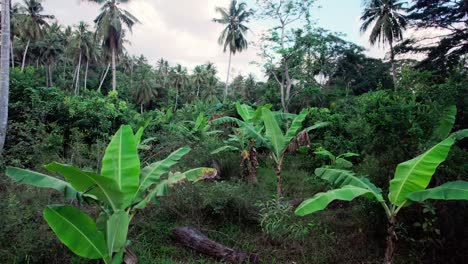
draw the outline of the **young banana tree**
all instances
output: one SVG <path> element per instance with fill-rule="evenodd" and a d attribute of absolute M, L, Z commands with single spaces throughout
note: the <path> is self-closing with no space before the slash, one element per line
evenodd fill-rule
<path fill-rule="evenodd" d="M 319 147 L 314 153 L 321 156 L 325 157 L 329 159 L 331 163 L 329 166 L 330 167 L 342 169 L 349 169 L 353 167 L 353 163 L 347 159 L 347 158 L 360 156 L 359 155 L 359 154 L 348 152 L 335 156 L 334 154 L 322 147 Z"/>
<path fill-rule="evenodd" d="M 262 139 L 266 142 L 265 146 L 270 150 L 273 159 L 276 165 L 277 191 L 277 197 L 283 197 L 282 191 L 281 176 L 284 158 L 288 150 L 291 143 L 296 143 L 294 139 L 307 136 L 310 131 L 328 125 L 326 122 L 320 122 L 308 128 L 303 129 L 303 122 L 308 114 L 308 110 L 304 109 L 299 115 L 295 116 L 290 125 L 284 134 L 281 128 L 287 126 L 284 124 L 280 125 L 279 120 L 283 120 L 281 118 L 277 118 L 271 110 L 267 108 L 263 108 L 261 118 L 265 127 L 265 131 Z"/>
<path fill-rule="evenodd" d="M 222 117 L 211 121 L 212 125 L 217 125 L 229 123 L 235 123 L 238 127 L 234 129 L 234 134 L 229 135 L 229 139 L 225 141 L 226 145 L 211 152 L 211 154 L 216 154 L 228 151 L 232 151 L 240 153 L 241 159 L 241 167 L 248 175 L 249 182 L 253 183 L 257 183 L 257 172 L 258 162 L 257 149 L 263 145 L 265 139 L 262 136 L 263 127 L 261 121 L 261 115 L 263 107 L 271 107 L 269 106 L 261 106 L 255 109 L 248 105 L 237 103 L 236 102 L 236 108 L 237 112 L 241 119 L 239 119 L 232 117 Z"/>
<path fill-rule="evenodd" d="M 452 146 L 456 141 L 468 136 L 468 130 L 462 130 L 451 135 L 422 154 L 412 159 L 399 164 L 396 169 L 393 180 L 391 180 L 389 189 L 388 200 L 385 200 L 381 190 L 364 177 L 358 177 L 352 172 L 348 170 L 328 168 L 319 168 L 315 170 L 315 174 L 319 177 L 333 184 L 339 188 L 331 190 L 327 192 L 317 194 L 313 197 L 305 201 L 296 209 L 295 213 L 300 216 L 307 215 L 324 209 L 332 202 L 336 200 L 350 201 L 361 196 L 377 201 L 381 204 L 388 218 L 387 241 L 387 245 L 385 255 L 385 264 L 392 264 L 394 255 L 396 239 L 395 227 L 397 216 L 400 210 L 416 202 L 422 202 L 429 199 L 442 200 L 468 200 L 468 182 L 464 181 L 458 181 L 446 183 L 438 187 L 426 189 L 431 181 L 433 175 L 440 164 L 445 161 Z"/>
<path fill-rule="evenodd" d="M 140 169 L 140 161 L 137 151 L 143 132 L 141 128 L 135 135 L 130 126 L 122 126 L 113 137 L 105 152 L 102 163 L 102 168 L 100 174 L 93 172 L 81 170 L 72 166 L 58 163 L 52 163 L 45 166 L 48 171 L 62 175 L 66 181 L 33 171 L 16 168 L 7 168 L 6 175 L 16 182 L 27 184 L 38 187 L 54 189 L 64 193 L 67 199 L 78 199 L 98 204 L 100 213 L 96 221 L 76 207 L 68 205 L 48 205 L 44 211 L 44 218 L 59 239 L 75 254 L 85 258 L 94 259 L 101 259 L 107 264 L 122 263 L 125 251 L 128 244 L 127 235 L 129 226 L 132 219 L 137 212 L 167 193 L 169 187 L 183 181 L 198 181 L 208 174 L 216 173 L 215 169 L 205 168 L 193 169 L 183 173 L 170 173 L 170 168 L 191 150 L 187 146 L 177 150 L 164 159 L 153 163 Z"/>

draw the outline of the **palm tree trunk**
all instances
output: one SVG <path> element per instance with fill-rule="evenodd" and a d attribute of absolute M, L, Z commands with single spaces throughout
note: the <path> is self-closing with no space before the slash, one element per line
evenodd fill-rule
<path fill-rule="evenodd" d="M 140 104 L 140 111 L 142 115 L 144 111 L 144 109 L 143 104 Z"/>
<path fill-rule="evenodd" d="M 116 48 L 112 47 L 112 88 L 114 92 L 115 92 L 117 88 L 116 85 L 117 85 L 116 78 L 116 58 L 115 49 Z"/>
<path fill-rule="evenodd" d="M 84 89 L 87 90 L 87 82 L 88 74 L 89 62 L 90 61 L 86 60 L 86 67 L 85 71 L 84 84 Z"/>
<path fill-rule="evenodd" d="M 174 113 L 177 109 L 178 103 L 179 92 L 179 88 L 176 88 L 176 95 L 174 109 Z"/>
<path fill-rule="evenodd" d="M 75 87 L 75 95 L 77 95 L 79 91 L 79 81 L 81 65 L 81 62 L 82 54 L 80 50 L 78 65 L 77 66 L 76 80 Z"/>
<path fill-rule="evenodd" d="M 51 87 L 54 86 L 53 81 L 53 76 L 52 72 L 53 74 L 52 66 L 53 68 L 52 64 L 49 64 L 48 67 L 49 79 L 49 83 Z"/>
<path fill-rule="evenodd" d="M 197 87 L 197 96 L 196 94 L 197 100 L 199 98 L 200 90 L 200 84 L 198 84 Z"/>
<path fill-rule="evenodd" d="M 396 72 L 395 59 L 395 54 L 393 45 L 392 41 L 389 41 L 390 49 L 390 59 L 392 71 L 392 76 L 394 85 L 394 89 L 396 92 L 397 82 Z"/>
<path fill-rule="evenodd" d="M 229 57 L 228 69 L 226 82 L 225 86 L 224 101 L 226 101 L 228 94 L 228 86 L 230 74 L 231 62 L 232 56 L 232 52 L 230 52 Z"/>
<path fill-rule="evenodd" d="M 14 58 L 14 49 L 13 40 L 10 40 L 11 46 L 10 44 L 11 55 L 10 53 L 11 59 L 11 67 L 13 68 L 15 67 Z"/>
<path fill-rule="evenodd" d="M 105 72 L 104 73 L 104 74 L 100 82 L 100 84 L 98 88 L 98 92 L 101 92 L 101 88 L 106 78 L 111 65 L 109 64 L 108 64 Z"/>
<path fill-rule="evenodd" d="M 1 23 L 2 29 L 1 40 L 0 63 L 0 154 L 3 152 L 7 130 L 8 116 L 9 87 L 9 70 L 10 57 L 9 59 L 10 51 L 10 6 L 9 8 L 10 0 L 2 0 Z"/>
<path fill-rule="evenodd" d="M 22 63 L 21 71 L 23 72 L 25 67 L 26 59 L 30 43 L 30 39 L 28 39 L 24 52 L 23 56 Z"/>

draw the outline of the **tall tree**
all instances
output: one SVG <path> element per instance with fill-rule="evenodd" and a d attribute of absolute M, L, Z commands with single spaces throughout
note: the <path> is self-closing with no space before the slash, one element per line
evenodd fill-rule
<path fill-rule="evenodd" d="M 390 60 L 392 67 L 392 74 L 395 87 L 397 82 L 396 73 L 395 58 L 394 43 L 403 39 L 403 32 L 407 27 L 407 19 L 405 15 L 406 10 L 404 1 L 396 0 L 365 0 L 365 8 L 361 17 L 362 24 L 361 27 L 361 32 L 365 32 L 372 27 L 371 33 L 369 39 L 371 45 L 375 45 L 377 43 L 381 43 L 383 44 L 388 43 L 390 47 Z"/>
<path fill-rule="evenodd" d="M 54 19 L 54 15 L 45 15 L 41 14 L 44 10 L 42 4 L 42 0 L 23 0 L 23 4 L 19 8 L 21 15 L 20 29 L 21 35 L 26 39 L 26 45 L 24 49 L 23 57 L 22 62 L 22 66 L 21 70 L 24 71 L 25 66 L 28 52 L 31 42 L 40 38 L 43 36 L 43 28 L 49 25 L 47 21 L 49 19 Z"/>
<path fill-rule="evenodd" d="M 84 22 L 80 22 L 77 27 L 73 33 L 72 44 L 71 42 L 73 57 L 76 58 L 77 64 L 74 77 L 75 82 L 74 85 L 75 94 L 78 94 L 80 86 L 80 76 L 81 68 L 83 60 L 87 62 L 90 60 L 91 54 L 90 50 L 93 49 L 94 42 L 93 41 L 91 32 L 88 29 L 88 25 Z"/>
<path fill-rule="evenodd" d="M 42 52 L 42 58 L 46 66 L 46 78 L 48 86 L 53 86 L 53 69 L 55 62 L 60 55 L 63 54 L 64 48 L 63 48 L 65 44 L 63 36 L 60 25 L 57 23 L 53 23 L 45 32 L 43 38 L 38 42 L 42 47 L 43 51 Z"/>
<path fill-rule="evenodd" d="M 229 60 L 227 76 L 225 87 L 224 100 L 226 100 L 228 93 L 228 89 L 232 55 L 242 51 L 248 48 L 248 43 L 245 35 L 249 29 L 246 25 L 249 21 L 249 17 L 253 16 L 253 10 L 247 10 L 247 4 L 242 2 L 238 4 L 237 0 L 231 0 L 229 8 L 216 7 L 216 11 L 221 15 L 221 18 L 216 18 L 212 21 L 225 25 L 226 25 L 218 39 L 218 43 L 224 47 L 222 51 L 227 52 L 229 49 Z"/>
<path fill-rule="evenodd" d="M 127 3 L 129 0 L 88 0 L 97 3 L 104 3 L 100 10 L 102 11 L 94 21 L 96 24 L 96 37 L 102 41 L 102 45 L 104 49 L 111 56 L 112 74 L 112 87 L 113 91 L 117 91 L 116 70 L 116 66 L 118 57 L 122 52 L 123 48 L 122 46 L 123 42 L 124 28 L 125 25 L 131 32 L 134 24 L 139 23 L 139 20 L 129 12 L 119 7 L 119 3 Z"/>
<path fill-rule="evenodd" d="M 197 89 L 196 96 L 197 100 L 199 98 L 201 86 L 205 83 L 208 76 L 208 75 L 204 67 L 200 65 L 199 65 L 194 68 L 194 69 L 192 77 L 192 80 Z"/>
<path fill-rule="evenodd" d="M 7 129 L 8 117 L 8 110 L 9 88 L 9 71 L 10 42 L 10 0 L 2 0 L 1 19 L 1 40 L 0 63 L 0 154 L 3 152 L 5 141 Z"/>
<path fill-rule="evenodd" d="M 310 30 L 311 26 L 310 19 L 310 11 L 315 2 L 314 0 L 256 0 L 261 11 L 259 17 L 273 22 L 273 24 L 268 33 L 262 36 L 260 47 L 262 51 L 262 56 L 266 61 L 264 67 L 268 76 L 272 76 L 277 83 L 280 89 L 280 94 L 283 111 L 288 112 L 288 107 L 290 103 L 294 77 L 294 66 L 292 62 L 296 55 L 298 50 L 294 46 L 294 40 L 298 30 L 291 27 L 296 26 L 302 29 Z"/>
<path fill-rule="evenodd" d="M 136 88 L 133 92 L 133 96 L 135 100 L 140 106 L 141 114 L 144 110 L 144 106 L 153 101 L 157 97 L 156 80 L 152 68 L 148 64 L 143 64 L 136 68 L 135 75 L 137 84 Z"/>
<path fill-rule="evenodd" d="M 436 71 L 444 76 L 454 68 L 458 67 L 468 52 L 468 1 L 464 0 L 420 0 L 412 2 L 408 10 L 408 18 L 411 27 L 415 30 L 430 30 L 434 40 L 429 44 L 427 38 L 414 38 L 406 40 L 398 47 L 399 52 L 423 53 L 428 55 L 419 65 L 422 69 L 427 70 Z"/>
<path fill-rule="evenodd" d="M 183 65 L 178 64 L 177 65 L 172 71 L 173 85 L 176 90 L 176 96 L 175 100 L 174 111 L 176 110 L 179 102 L 180 92 L 187 84 L 188 82 L 187 69 L 182 66 Z"/>

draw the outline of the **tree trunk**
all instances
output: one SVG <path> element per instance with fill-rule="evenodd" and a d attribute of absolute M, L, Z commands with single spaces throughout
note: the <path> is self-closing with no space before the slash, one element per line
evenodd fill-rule
<path fill-rule="evenodd" d="M 88 76 L 89 62 L 90 61 L 86 60 L 86 66 L 84 80 L 84 89 L 87 90 L 87 80 Z"/>
<path fill-rule="evenodd" d="M 278 199 L 283 197 L 282 188 L 281 178 L 282 164 L 283 161 L 281 159 L 280 161 L 277 165 L 276 171 L 277 181 L 277 193 Z"/>
<path fill-rule="evenodd" d="M 396 92 L 397 86 L 397 80 L 396 71 L 395 60 L 395 56 L 394 49 L 392 41 L 389 42 L 390 48 L 390 58 L 393 82 L 394 84 L 394 89 Z"/>
<path fill-rule="evenodd" d="M 258 160 L 257 151 L 255 147 L 251 147 L 249 151 L 249 159 L 250 163 L 249 172 L 249 182 L 255 184 L 258 182 L 257 179 L 257 174 Z"/>
<path fill-rule="evenodd" d="M 115 48 L 114 46 L 116 45 L 113 45 L 112 50 L 112 90 L 115 92 L 117 90 L 116 71 L 116 59 Z"/>
<path fill-rule="evenodd" d="M 14 57 L 14 44 L 12 38 L 10 41 L 10 45 L 11 55 L 10 53 L 11 61 L 11 67 L 14 68 L 15 68 Z"/>
<path fill-rule="evenodd" d="M 105 72 L 104 73 L 104 74 L 100 82 L 100 84 L 98 88 L 98 92 L 101 92 L 101 88 L 107 76 L 108 72 L 110 68 L 110 64 L 108 64 Z"/>
<path fill-rule="evenodd" d="M 395 231 L 395 227 L 396 219 L 393 215 L 389 220 L 387 232 L 386 244 L 386 248 L 384 264 L 391 264 L 393 263 L 395 248 L 397 237 Z"/>
<path fill-rule="evenodd" d="M 190 227 L 181 227 L 173 230 L 172 233 L 172 238 L 177 242 L 200 253 L 216 258 L 216 259 L 231 263 L 250 263 L 254 264 L 260 262 L 258 255 L 256 254 L 247 253 L 235 251 L 234 249 L 227 247 L 208 238 L 198 230 L 194 228 Z"/>
<path fill-rule="evenodd" d="M 140 111 L 142 115 L 144 111 L 144 109 L 143 104 L 140 104 Z"/>
<path fill-rule="evenodd" d="M 53 76 L 52 72 L 53 74 L 52 66 L 53 68 L 52 64 L 49 64 L 48 66 L 49 82 L 50 86 L 52 87 L 54 86 L 53 81 Z"/>
<path fill-rule="evenodd" d="M 7 130 L 8 118 L 9 85 L 10 57 L 9 59 L 10 53 L 10 5 L 9 7 L 10 1 L 8 0 L 2 0 L 1 21 L 2 30 L 1 39 L 0 64 L 0 154 L 3 152 Z"/>
<path fill-rule="evenodd" d="M 197 96 L 196 94 L 197 99 L 199 99 L 200 89 L 200 85 L 198 82 L 197 89 Z"/>
<path fill-rule="evenodd" d="M 82 56 L 82 52 L 80 51 L 78 63 L 77 68 L 76 76 L 75 91 L 75 95 L 78 95 L 79 91 L 79 85 L 80 87 L 79 81 L 80 77 L 81 63 Z"/>
<path fill-rule="evenodd" d="M 176 95 L 174 109 L 174 113 L 177 109 L 178 103 L 179 92 L 179 88 L 176 88 Z"/>
<path fill-rule="evenodd" d="M 229 79 L 230 75 L 231 61 L 232 57 L 232 53 L 230 50 L 229 58 L 228 69 L 226 82 L 225 86 L 224 101 L 226 101 L 228 94 Z"/>
<path fill-rule="evenodd" d="M 286 88 L 285 95 L 284 103 L 285 105 L 283 107 L 284 112 L 289 113 L 288 108 L 290 100 L 290 95 L 292 84 L 292 82 L 289 73 L 289 68 L 288 63 L 289 62 L 285 61 L 285 81 L 286 79 L 285 88 Z"/>
<path fill-rule="evenodd" d="M 23 72 L 25 67 L 26 59 L 30 43 L 30 39 L 28 39 L 25 49 L 23 56 L 22 63 L 21 71 Z"/>

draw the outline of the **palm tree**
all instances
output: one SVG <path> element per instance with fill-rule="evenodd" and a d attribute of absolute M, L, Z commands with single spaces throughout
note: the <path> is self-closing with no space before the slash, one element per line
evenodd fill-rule
<path fill-rule="evenodd" d="M 105 51 L 110 54 L 112 67 L 112 86 L 114 92 L 117 88 L 116 75 L 116 62 L 123 49 L 123 45 L 124 25 L 131 31 L 135 23 L 139 23 L 138 19 L 126 10 L 119 8 L 119 3 L 127 3 L 129 0 L 88 0 L 97 3 L 104 3 L 100 10 L 102 11 L 94 21 L 96 24 L 96 38 L 102 41 L 102 45 Z"/>
<path fill-rule="evenodd" d="M 162 82 L 160 85 L 162 89 L 166 89 L 167 82 L 169 75 L 169 65 L 168 61 L 162 58 L 157 62 L 157 70 L 159 77 Z"/>
<path fill-rule="evenodd" d="M 137 84 L 136 88 L 133 92 L 133 96 L 135 100 L 140 106 L 141 113 L 143 113 L 144 107 L 147 104 L 151 102 L 155 99 L 157 95 L 156 82 L 153 72 L 150 66 L 145 64 L 138 67 L 135 73 Z"/>
<path fill-rule="evenodd" d="M 404 14 L 406 10 L 404 1 L 396 0 L 365 0 L 365 8 L 361 17 L 362 24 L 361 28 L 361 32 L 365 32 L 372 26 L 371 33 L 369 39 L 371 45 L 378 43 L 384 44 L 388 42 L 390 49 L 390 60 L 392 67 L 392 72 L 394 84 L 396 85 L 396 76 L 394 44 L 397 41 L 401 40 L 403 37 L 403 32 L 407 26 L 407 20 Z"/>
<path fill-rule="evenodd" d="M 19 6 L 19 10 L 22 14 L 21 15 L 21 27 L 20 31 L 22 36 L 27 39 L 27 42 L 24 50 L 21 70 L 24 71 L 27 55 L 31 41 L 41 38 L 43 34 L 43 28 L 48 26 L 47 19 L 54 19 L 54 15 L 43 15 L 40 13 L 44 11 L 42 4 L 42 0 L 23 0 L 23 5 Z"/>
<path fill-rule="evenodd" d="M 179 64 L 177 64 L 177 66 L 172 70 L 173 80 L 173 85 L 176 90 L 176 96 L 175 100 L 174 111 L 176 111 L 178 105 L 178 101 L 180 92 L 186 85 L 188 81 L 187 73 L 187 69 L 183 67 Z"/>
<path fill-rule="evenodd" d="M 88 29 L 89 26 L 84 22 L 80 22 L 76 29 L 73 33 L 73 37 L 71 45 L 72 49 L 73 57 L 76 57 L 78 61 L 73 79 L 77 82 L 74 83 L 75 87 L 75 94 L 78 94 L 80 86 L 80 74 L 82 62 L 83 58 L 87 62 L 89 62 L 91 55 L 90 51 L 93 47 L 94 44 L 91 32 Z"/>
<path fill-rule="evenodd" d="M 253 102 L 254 99 L 253 96 L 252 96 L 256 89 L 257 85 L 257 83 L 254 75 L 253 74 L 249 74 L 245 81 L 245 95 L 247 99 L 249 102 Z"/>
<path fill-rule="evenodd" d="M 8 112 L 9 86 L 9 66 L 10 44 L 10 0 L 2 0 L 1 19 L 1 39 L 0 62 L 0 156 L 3 151 L 6 135 L 7 130 Z"/>
<path fill-rule="evenodd" d="M 199 65 L 195 67 L 194 70 L 192 78 L 194 84 L 197 88 L 196 97 L 198 100 L 200 93 L 200 87 L 206 82 L 207 76 L 208 75 L 204 67 L 204 66 Z"/>
<path fill-rule="evenodd" d="M 245 24 L 250 16 L 253 15 L 253 10 L 246 10 L 247 6 L 246 3 L 241 3 L 237 4 L 237 0 L 231 0 L 230 6 L 228 9 L 220 7 L 216 7 L 216 11 L 221 15 L 221 18 L 216 18 L 212 21 L 222 24 L 226 26 L 218 38 L 218 43 L 223 46 L 223 50 L 225 53 L 229 49 L 229 60 L 227 76 L 225 87 L 224 99 L 225 101 L 228 94 L 228 87 L 231 64 L 231 57 L 237 53 L 235 52 L 241 52 L 248 48 L 248 43 L 245 37 L 245 35 L 249 29 Z"/>
<path fill-rule="evenodd" d="M 53 66 L 56 60 L 63 52 L 65 43 L 64 42 L 63 34 L 60 25 L 57 23 L 53 23 L 45 32 L 44 37 L 37 43 L 43 47 L 42 57 L 46 65 L 46 78 L 48 86 L 53 86 Z"/>

